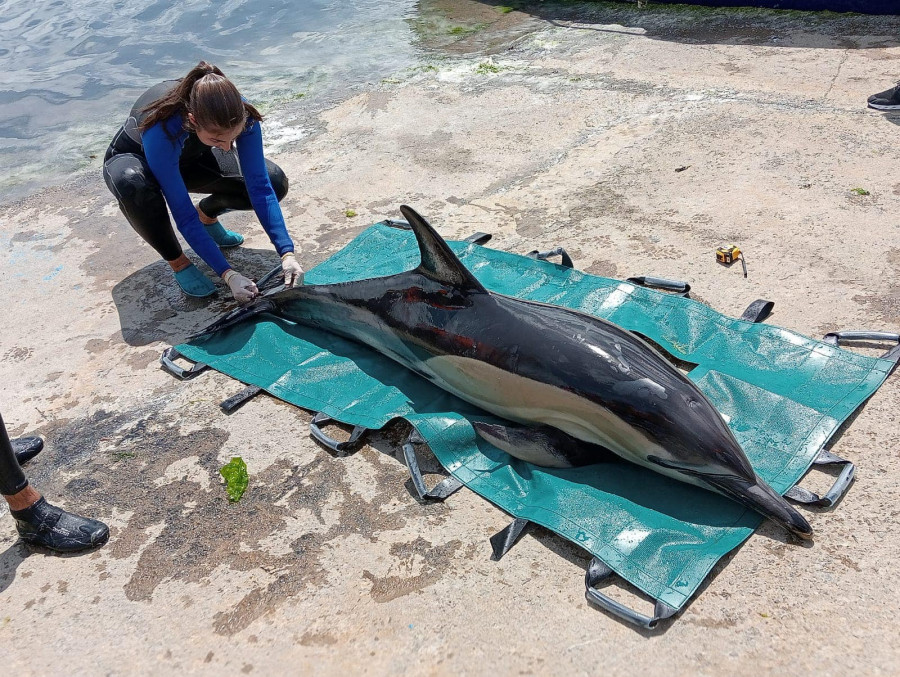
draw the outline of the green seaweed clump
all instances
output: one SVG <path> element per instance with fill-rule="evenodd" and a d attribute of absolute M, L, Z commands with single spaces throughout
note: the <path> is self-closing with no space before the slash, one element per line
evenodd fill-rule
<path fill-rule="evenodd" d="M 870 195 L 870 192 L 863 188 L 857 187 L 852 189 L 851 188 L 851 192 L 857 195 L 863 196 L 867 196 Z"/>
<path fill-rule="evenodd" d="M 235 502 L 239 501 L 248 487 L 249 477 L 246 464 L 241 457 L 232 457 L 231 461 L 220 469 L 220 473 L 225 480 L 227 493 L 230 501 Z"/>
<path fill-rule="evenodd" d="M 356 216 L 357 216 L 357 212 L 355 210 L 351 209 L 347 209 L 344 211 L 344 215 L 348 218 L 352 218 Z"/>
<path fill-rule="evenodd" d="M 476 73 L 480 75 L 491 73 L 496 73 L 500 72 L 501 68 L 490 62 L 481 62 L 476 69 Z"/>

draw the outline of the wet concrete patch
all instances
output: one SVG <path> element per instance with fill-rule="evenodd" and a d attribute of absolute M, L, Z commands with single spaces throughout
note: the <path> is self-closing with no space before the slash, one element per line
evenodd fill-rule
<path fill-rule="evenodd" d="M 387 534 L 402 531 L 410 518 L 428 520 L 429 513 L 411 499 L 405 487 L 406 468 L 392 458 L 367 447 L 360 454 L 375 474 L 363 497 L 344 468 L 348 460 L 322 454 L 302 465 L 280 458 L 259 474 L 250 469 L 250 486 L 239 503 L 229 503 L 217 473 L 229 433 L 216 427 L 185 433 L 176 417 L 142 410 L 116 413 L 102 412 L 88 419 L 67 422 L 42 431 L 48 440 L 54 473 L 41 473 L 43 489 L 72 508 L 102 518 L 122 509 L 131 513 L 122 527 L 114 529 L 111 540 L 97 564 L 99 576 L 108 576 L 109 562 L 136 558 L 133 572 L 122 588 L 129 601 L 151 603 L 158 588 L 172 582 L 208 584 L 223 570 L 260 573 L 261 581 L 248 590 L 240 590 L 232 605 L 211 617 L 213 631 L 231 636 L 307 589 L 325 586 L 329 575 L 322 557 L 353 534 L 375 543 Z M 386 600 L 419 589 L 439 580 L 445 561 L 460 547 L 458 541 L 436 546 L 419 539 L 394 544 L 391 550 L 401 572 L 417 557 L 424 561 L 417 576 L 389 576 L 374 582 L 377 596 Z M 182 460 L 193 459 L 190 470 L 170 470 Z M 314 518 L 297 528 L 298 517 L 307 514 Z M 401 502 L 410 509 L 396 509 Z"/>
<path fill-rule="evenodd" d="M 414 568 L 414 563 L 421 559 L 419 566 L 420 573 L 412 576 L 394 575 L 377 577 L 367 570 L 363 570 L 363 577 L 371 582 L 370 596 L 377 602 L 384 603 L 423 590 L 441 578 L 441 573 L 463 544 L 457 540 L 452 540 L 444 544 L 435 545 L 420 537 L 410 542 L 392 544 L 390 551 L 397 561 L 396 568 L 409 571 Z M 474 549 L 471 545 L 467 554 L 470 557 L 474 555 Z"/>

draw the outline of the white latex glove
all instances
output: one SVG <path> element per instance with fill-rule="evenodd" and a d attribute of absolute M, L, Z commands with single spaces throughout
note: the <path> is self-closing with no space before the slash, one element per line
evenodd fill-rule
<path fill-rule="evenodd" d="M 304 273 L 303 269 L 297 260 L 293 252 L 289 252 L 282 256 L 282 266 L 285 286 L 289 288 L 303 283 L 304 277 Z"/>
<path fill-rule="evenodd" d="M 238 273 L 232 269 L 228 269 L 222 277 L 230 289 L 235 299 L 240 306 L 250 302 L 254 298 L 258 296 L 259 292 L 254 282 L 248 278 Z"/>

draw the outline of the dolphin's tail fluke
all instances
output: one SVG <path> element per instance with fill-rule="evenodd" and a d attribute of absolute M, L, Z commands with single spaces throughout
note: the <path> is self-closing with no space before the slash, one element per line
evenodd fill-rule
<path fill-rule="evenodd" d="M 768 518 L 802 539 L 811 539 L 813 534 L 812 528 L 804 517 L 780 495 L 776 492 L 765 482 L 757 476 L 755 484 L 743 478 L 719 476 L 713 477 L 705 475 L 702 479 L 724 494 Z"/>
<path fill-rule="evenodd" d="M 224 315 L 214 322 L 198 332 L 190 336 L 187 340 L 190 341 L 215 333 L 236 325 L 260 313 L 273 311 L 276 307 L 274 302 L 266 298 L 259 298 L 259 299 L 245 306 L 236 309 Z"/>

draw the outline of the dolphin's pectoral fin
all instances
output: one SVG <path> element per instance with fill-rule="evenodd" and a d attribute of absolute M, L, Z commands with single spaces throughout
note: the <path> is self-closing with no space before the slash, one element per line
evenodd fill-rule
<path fill-rule="evenodd" d="M 554 428 L 548 426 L 534 427 L 498 424 L 476 421 L 471 424 L 481 437 L 503 451 L 514 457 L 539 466 L 562 468 L 587 465 L 608 460 L 616 457 L 603 447 L 582 441 Z"/>

